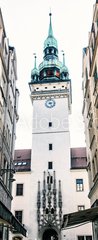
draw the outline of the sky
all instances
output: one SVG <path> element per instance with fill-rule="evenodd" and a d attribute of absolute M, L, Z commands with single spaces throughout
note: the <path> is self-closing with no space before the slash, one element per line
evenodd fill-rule
<path fill-rule="evenodd" d="M 92 21 L 93 17 L 93 5 L 95 4 L 95 0 L 13 0 L 0 0 L 0 5 L 2 13 L 7 37 L 8 37 L 10 46 L 14 46 L 16 50 L 17 60 L 17 76 L 18 74 L 17 85 L 20 93 L 19 100 L 19 105 L 18 109 L 19 115 L 19 120 L 17 123 L 16 134 L 16 138 L 15 149 L 28 149 L 32 147 L 32 104 L 30 98 L 30 92 L 28 83 L 30 82 L 31 78 L 31 71 L 34 65 L 34 52 L 37 56 L 37 66 L 43 59 L 43 47 L 44 41 L 47 37 L 48 33 L 49 21 L 49 13 L 51 8 L 52 16 L 52 24 L 54 36 L 58 40 L 59 58 L 62 62 L 62 49 L 65 53 L 65 63 L 69 70 L 69 74 L 72 81 L 72 112 L 69 118 L 70 133 L 71 147 L 81 147 L 85 146 L 84 124 L 83 120 L 82 111 L 83 100 L 82 87 L 82 56 L 83 48 L 88 45 L 88 35 L 91 28 Z"/>

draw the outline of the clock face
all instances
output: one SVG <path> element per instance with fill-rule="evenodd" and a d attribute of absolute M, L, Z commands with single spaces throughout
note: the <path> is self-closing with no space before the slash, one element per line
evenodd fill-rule
<path fill-rule="evenodd" d="M 55 106 L 55 101 L 52 99 L 50 99 L 45 102 L 46 107 L 51 108 Z"/>

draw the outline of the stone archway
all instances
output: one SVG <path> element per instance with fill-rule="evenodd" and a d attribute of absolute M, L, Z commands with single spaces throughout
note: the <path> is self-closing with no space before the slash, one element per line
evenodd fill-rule
<path fill-rule="evenodd" d="M 54 229 L 50 228 L 46 230 L 45 230 L 43 234 L 42 240 L 58 240 L 58 234 Z"/>

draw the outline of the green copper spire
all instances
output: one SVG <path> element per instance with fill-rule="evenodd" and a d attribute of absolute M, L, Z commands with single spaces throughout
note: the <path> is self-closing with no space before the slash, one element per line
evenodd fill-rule
<path fill-rule="evenodd" d="M 32 76 L 38 76 L 39 74 L 36 64 L 36 57 L 37 59 L 36 54 L 34 54 L 34 67 L 32 71 L 31 72 L 31 78 L 35 78 Z"/>
<path fill-rule="evenodd" d="M 44 43 L 44 50 L 49 47 L 52 47 L 58 50 L 57 40 L 55 39 L 53 35 L 52 24 L 51 15 L 52 17 L 51 11 L 49 14 L 50 18 L 49 29 L 48 33 L 48 37 L 46 39 Z"/>
<path fill-rule="evenodd" d="M 63 51 L 63 66 L 65 66 L 65 55 Z"/>
<path fill-rule="evenodd" d="M 68 69 L 65 64 L 65 55 L 64 51 L 62 51 L 63 53 L 63 59 L 62 66 L 60 72 L 63 73 L 62 76 L 63 79 L 68 77 L 69 74 Z"/>
<path fill-rule="evenodd" d="M 50 22 L 49 26 L 48 37 L 53 37 L 52 22 L 51 19 L 52 13 L 50 12 L 49 14 L 50 18 Z"/>
<path fill-rule="evenodd" d="M 36 70 L 36 58 L 37 58 L 35 54 L 35 56 L 34 67 Z"/>

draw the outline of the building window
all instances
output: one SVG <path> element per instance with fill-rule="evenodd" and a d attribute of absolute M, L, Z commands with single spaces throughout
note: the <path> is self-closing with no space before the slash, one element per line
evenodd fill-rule
<path fill-rule="evenodd" d="M 85 206 L 83 205 L 78 205 L 78 211 L 81 211 L 85 209 Z"/>
<path fill-rule="evenodd" d="M 52 144 L 49 144 L 49 150 L 52 150 L 53 148 Z"/>
<path fill-rule="evenodd" d="M 92 236 L 78 236 L 78 240 L 92 240 Z"/>
<path fill-rule="evenodd" d="M 76 179 L 76 191 L 83 191 L 84 190 L 83 183 L 83 179 Z"/>
<path fill-rule="evenodd" d="M 49 122 L 49 127 L 52 127 L 52 122 Z"/>
<path fill-rule="evenodd" d="M 16 195 L 18 196 L 22 196 L 23 194 L 23 184 L 17 184 L 16 187 Z"/>
<path fill-rule="evenodd" d="M 22 222 L 22 211 L 15 211 L 15 216 L 18 220 L 21 224 Z"/>
<path fill-rule="evenodd" d="M 48 169 L 52 169 L 53 167 L 53 163 L 52 162 L 48 162 Z"/>

